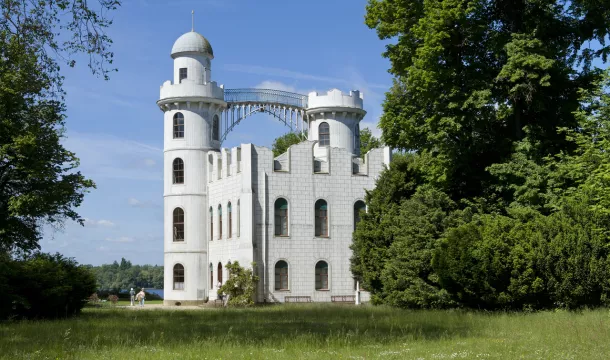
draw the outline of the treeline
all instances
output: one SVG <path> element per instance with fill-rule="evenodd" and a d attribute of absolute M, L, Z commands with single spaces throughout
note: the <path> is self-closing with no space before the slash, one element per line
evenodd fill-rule
<path fill-rule="evenodd" d="M 111 264 L 106 264 L 99 266 L 89 266 L 95 275 L 97 282 L 98 290 L 127 290 L 131 288 L 145 288 L 162 289 L 164 279 L 163 266 L 153 265 L 134 265 L 129 261 L 122 258 L 120 263 L 115 261 Z"/>
<path fill-rule="evenodd" d="M 377 188 L 367 194 L 367 209 L 354 234 L 352 270 L 363 282 L 374 302 L 409 308 L 467 307 L 481 309 L 521 309 L 574 308 L 610 305 L 610 93 L 610 75 L 593 65 L 605 61 L 610 49 L 606 42 L 610 27 L 610 8 L 597 2 L 569 1 L 512 2 L 503 0 L 435 2 L 370 0 L 365 21 L 384 39 L 398 39 L 386 49 L 395 83 L 386 96 L 381 124 L 383 142 L 401 152 L 377 181 Z M 594 41 L 598 45 L 582 47 Z"/>

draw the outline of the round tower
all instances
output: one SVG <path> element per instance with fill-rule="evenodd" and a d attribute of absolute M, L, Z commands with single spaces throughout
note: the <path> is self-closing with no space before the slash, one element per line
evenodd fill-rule
<path fill-rule="evenodd" d="M 324 94 L 319 94 L 315 92 L 310 93 L 308 99 L 308 106 L 306 113 L 309 123 L 309 127 L 308 138 L 310 141 L 317 140 L 314 150 L 315 157 L 325 157 L 327 147 L 333 147 L 344 148 L 353 154 L 359 157 L 360 147 L 360 134 L 359 123 L 367 112 L 363 110 L 363 100 L 359 91 L 350 91 L 349 95 L 343 94 L 339 89 L 333 89 Z"/>
<path fill-rule="evenodd" d="M 174 60 L 174 81 L 167 81 L 160 87 L 160 99 L 156 102 L 164 114 L 164 291 L 164 304 L 175 305 L 178 301 L 183 305 L 202 303 L 208 296 L 208 285 L 207 192 L 207 175 L 205 164 L 208 151 L 218 151 L 220 147 L 220 121 L 222 112 L 228 106 L 224 101 L 224 88 L 211 80 L 211 61 L 214 57 L 212 48 L 208 40 L 198 33 L 191 31 L 179 37 L 173 45 L 171 56 Z"/>

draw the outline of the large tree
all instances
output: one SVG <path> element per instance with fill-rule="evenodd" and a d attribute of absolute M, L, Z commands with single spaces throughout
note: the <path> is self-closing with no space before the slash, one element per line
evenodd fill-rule
<path fill-rule="evenodd" d="M 21 250 L 27 252 L 38 248 L 43 224 L 61 225 L 65 218 L 83 222 L 74 209 L 81 204 L 84 194 L 95 185 L 77 171 L 78 161 L 75 154 L 62 147 L 61 140 L 64 135 L 65 111 L 60 64 L 75 65 L 74 55 L 80 53 L 89 57 L 88 64 L 93 73 L 107 78 L 113 54 L 109 51 L 110 40 L 103 31 L 111 23 L 106 16 L 107 11 L 115 9 L 120 2 L 112 0 L 100 0 L 95 9 L 88 2 L 81 0 L 70 1 L 62 0 L 54 1 L 2 0 L 0 24 L 0 250 L 7 251 Z"/>
<path fill-rule="evenodd" d="M 578 107 L 578 89 L 590 89 L 599 74 L 592 61 L 606 56 L 610 50 L 605 41 L 610 29 L 610 8 L 605 1 L 511 0 L 448 0 L 444 1 L 388 0 L 369 0 L 365 24 L 375 29 L 381 39 L 395 39 L 384 54 L 391 62 L 390 72 L 396 79 L 384 103 L 384 113 L 380 121 L 384 142 L 394 148 L 429 153 L 438 159 L 436 171 L 445 181 L 445 186 L 453 200 L 468 197 L 486 195 L 492 178 L 486 170 L 487 166 L 509 159 L 514 143 L 527 137 L 533 145 L 531 152 L 538 158 L 557 152 L 566 146 L 564 135 L 557 133 L 556 127 L 575 127 L 576 121 L 573 113 Z M 591 42 L 599 42 L 599 47 L 591 46 Z"/>

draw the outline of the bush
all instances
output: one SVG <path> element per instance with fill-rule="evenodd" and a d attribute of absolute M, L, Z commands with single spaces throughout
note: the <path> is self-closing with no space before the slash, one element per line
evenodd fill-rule
<path fill-rule="evenodd" d="M 218 295 L 225 294 L 229 295 L 228 305 L 233 306 L 250 306 L 254 305 L 254 297 L 256 289 L 256 285 L 259 280 L 258 276 L 254 275 L 252 269 L 246 269 L 240 266 L 238 261 L 233 262 L 235 263 L 225 265 L 229 272 L 229 278 L 223 286 L 217 290 Z M 256 264 L 252 262 L 252 268 L 255 268 Z"/>
<path fill-rule="evenodd" d="M 108 301 L 110 301 L 115 306 L 119 299 L 120 298 L 116 295 L 112 295 L 108 296 Z"/>
<path fill-rule="evenodd" d="M 19 318 L 54 318 L 71 316 L 79 313 L 96 288 L 95 276 L 85 267 L 80 266 L 72 259 L 65 258 L 60 254 L 49 254 L 37 253 L 23 260 L 14 260 L 4 257 L 0 266 L 0 283 L 6 284 L 0 304 L 0 314 L 3 319 L 14 317 Z"/>
<path fill-rule="evenodd" d="M 608 305 L 610 301 L 610 285 L 609 281 L 610 253 L 607 235 L 602 230 L 607 220 L 599 218 L 584 202 L 572 201 L 557 212 L 547 216 L 529 210 L 515 211 L 509 216 L 485 215 L 469 223 L 449 231 L 441 247 L 435 254 L 433 265 L 443 287 L 465 306 L 477 308 L 500 309 L 538 309 L 560 307 L 569 308 L 592 307 Z"/>

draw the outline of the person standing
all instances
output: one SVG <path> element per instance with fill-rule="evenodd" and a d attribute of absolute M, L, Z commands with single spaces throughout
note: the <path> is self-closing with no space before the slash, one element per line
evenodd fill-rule
<path fill-rule="evenodd" d="M 130 294 L 130 298 L 131 306 L 134 306 L 135 304 L 135 290 L 132 288 L 131 287 Z"/>
<path fill-rule="evenodd" d="M 136 299 L 139 301 L 140 307 L 143 307 L 144 305 L 145 299 L 145 295 L 144 288 L 142 288 L 140 292 L 136 295 Z"/>

